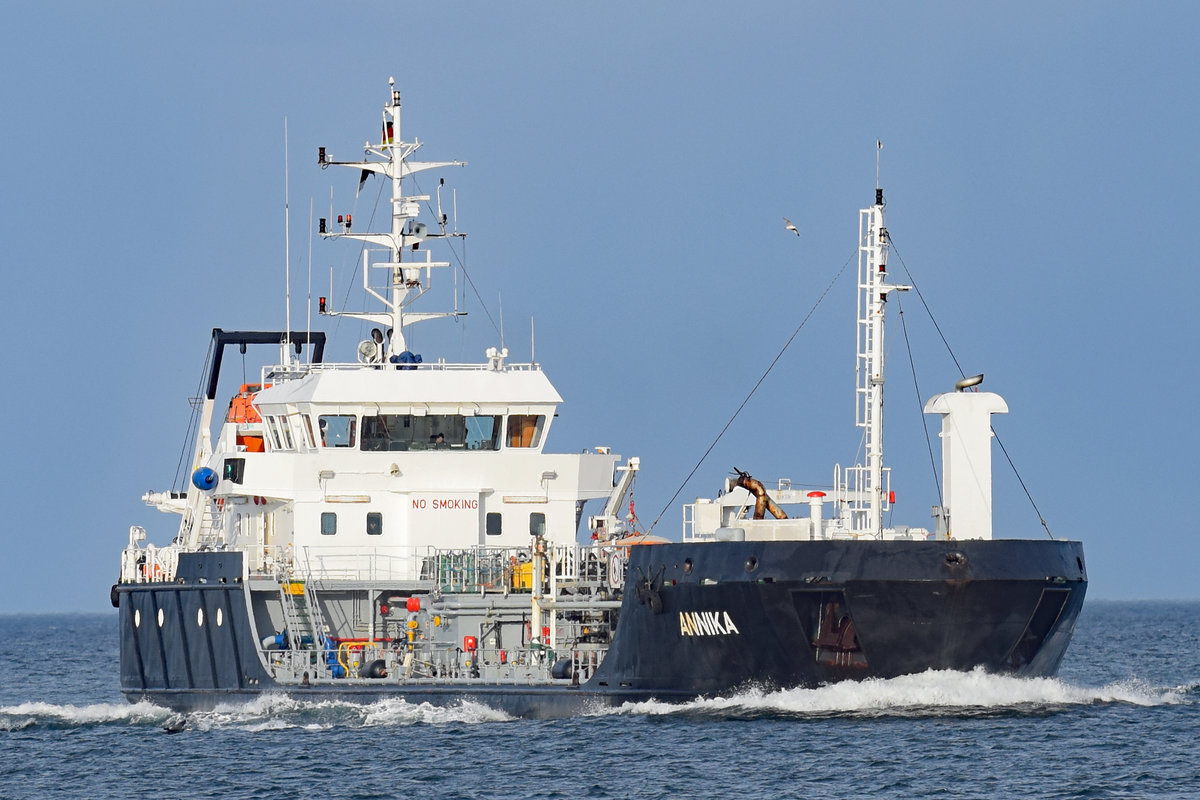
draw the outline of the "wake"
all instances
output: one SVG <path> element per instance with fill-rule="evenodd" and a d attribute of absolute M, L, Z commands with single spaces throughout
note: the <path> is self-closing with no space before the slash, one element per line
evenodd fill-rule
<path fill-rule="evenodd" d="M 587 713 L 593 717 L 677 715 L 716 718 L 843 718 L 1036 715 L 1092 706 L 1120 704 L 1147 708 L 1200 702 L 1200 680 L 1172 687 L 1156 687 L 1132 678 L 1097 687 L 1075 686 L 1056 678 L 1018 678 L 977 671 L 968 672 L 934 671 L 884 680 L 847 681 L 815 688 L 778 691 L 749 690 L 741 693 L 674 704 L 654 700 L 611 707 L 596 706 Z M 468 700 L 445 706 L 409 702 L 397 697 L 366 704 L 331 700 L 313 701 L 266 694 L 247 703 L 219 706 L 215 710 L 182 715 L 147 702 L 78 705 L 29 702 L 0 708 L 0 733 L 96 726 L 160 727 L 169 732 L 238 728 L 252 732 L 293 729 L 318 730 L 341 728 L 470 725 L 514 721 L 505 713 Z"/>
<path fill-rule="evenodd" d="M 1147 707 L 1192 703 L 1200 693 L 1200 682 L 1169 688 L 1157 688 L 1132 678 L 1097 687 L 1076 687 L 1056 678 L 1021 678 L 991 674 L 976 669 L 970 672 L 932 671 L 890 679 L 839 682 L 812 689 L 795 689 L 766 692 L 754 689 L 725 697 L 700 699 L 679 705 L 653 701 L 626 704 L 615 708 L 594 710 L 595 714 L 738 716 L 858 717 L 951 716 L 988 716 L 1043 713 L 1093 705 L 1122 704 Z"/>
<path fill-rule="evenodd" d="M 248 703 L 219 706 L 214 710 L 183 715 L 150 703 L 122 704 L 65 705 L 31 702 L 0 708 L 0 733 L 20 731 L 36 727 L 61 728 L 114 725 L 159 726 L 170 732 L 185 730 L 203 731 L 232 727 L 252 731 L 295 729 L 313 730 L 361 727 L 466 724 L 506 721 L 512 719 L 499 711 L 475 703 L 463 702 L 439 708 L 427 703 L 410 703 L 398 698 L 367 704 L 331 701 L 303 701 L 269 693 Z"/>

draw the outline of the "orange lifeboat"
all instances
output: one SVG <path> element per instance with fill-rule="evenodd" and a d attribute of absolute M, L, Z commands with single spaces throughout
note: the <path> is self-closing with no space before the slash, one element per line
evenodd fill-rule
<path fill-rule="evenodd" d="M 242 384 L 238 393 L 231 399 L 226 421 L 241 424 L 260 424 L 263 420 L 254 405 L 256 394 L 264 388 L 269 388 L 270 384 Z M 262 435 L 239 435 L 236 440 L 237 444 L 245 447 L 247 452 L 264 452 L 265 447 Z"/>

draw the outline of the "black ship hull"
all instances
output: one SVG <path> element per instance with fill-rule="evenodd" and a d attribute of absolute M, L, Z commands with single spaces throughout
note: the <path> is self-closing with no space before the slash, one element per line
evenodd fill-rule
<path fill-rule="evenodd" d="M 300 685 L 275 682 L 262 659 L 237 553 L 207 554 L 173 583 L 116 585 L 113 598 L 120 611 L 121 689 L 131 701 L 145 699 L 180 711 L 206 709 L 272 692 L 297 697 L 369 702 L 387 697 L 443 705 L 469 699 L 519 717 L 562 717 L 596 706 L 648 700 L 679 701 L 755 688 L 811 687 L 835 681 L 893 677 L 931 670 L 983 670 L 1025 677 L 1054 675 L 1065 654 L 1088 585 L 1080 542 L 1008 540 L 897 542 L 831 541 L 715 542 L 632 547 L 619 619 L 608 653 L 592 673 L 539 684 L 487 683 L 470 679 L 406 681 L 336 680 Z"/>

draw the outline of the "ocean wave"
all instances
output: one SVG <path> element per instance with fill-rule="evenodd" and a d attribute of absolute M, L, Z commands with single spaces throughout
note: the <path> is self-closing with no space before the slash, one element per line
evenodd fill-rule
<path fill-rule="evenodd" d="M 0 707 L 0 731 L 15 731 L 37 726 L 69 727 L 118 723 L 131 724 L 159 724 L 171 715 L 168 710 L 147 702 L 131 703 L 110 703 L 83 705 L 64 705 L 41 702 L 27 702 L 16 705 Z"/>
<path fill-rule="evenodd" d="M 635 715 L 684 715 L 739 718 L 767 716 L 821 718 L 1033 715 L 1092 705 L 1119 704 L 1147 707 L 1195 703 L 1200 696 L 1200 680 L 1171 687 L 1157 687 L 1135 677 L 1096 687 L 1076 686 L 1057 678 L 1016 678 L 975 670 L 970 672 L 934 671 L 888 679 L 845 681 L 816 688 L 773 691 L 750 689 L 740 693 L 676 703 L 652 700 L 609 707 L 598 704 L 587 711 L 590 716 Z M 221 705 L 212 710 L 179 714 L 150 703 L 71 705 L 30 702 L 0 708 L 0 732 L 16 732 L 35 727 L 64 727 L 114 725 L 157 725 L 170 732 L 239 728 L 252 732 L 297 729 L 307 730 L 459 724 L 469 725 L 511 721 L 512 717 L 482 704 L 465 700 L 442 706 L 395 697 L 366 703 L 332 700 L 308 700 L 268 693 L 243 703 Z"/>
<path fill-rule="evenodd" d="M 112 724 L 159 725 L 173 733 L 185 730 L 202 731 L 235 727 L 253 732 L 290 729 L 314 730 L 354 727 L 466 724 L 506 721 L 512 719 L 500 711 L 475 703 L 464 701 L 441 707 L 426 703 L 411 703 L 399 698 L 390 698 L 367 704 L 333 701 L 311 701 L 294 699 L 280 694 L 265 694 L 246 703 L 220 705 L 212 710 L 180 714 L 147 702 L 132 704 L 59 705 L 41 702 L 31 702 L 0 708 L 0 732 L 16 732 L 39 726 L 62 727 L 107 725 Z"/>
<path fill-rule="evenodd" d="M 1190 703 L 1197 692 L 1195 687 L 1158 688 L 1133 678 L 1098 687 L 1078 687 L 1055 678 L 1022 678 L 991 674 L 979 669 L 970 672 L 932 671 L 894 678 L 839 682 L 815 688 L 766 691 L 751 689 L 734 695 L 700 699 L 681 704 L 652 701 L 625 704 L 617 708 L 593 710 L 594 714 L 674 715 L 687 714 L 735 716 L 779 715 L 814 717 L 845 716 L 957 716 L 1040 713 L 1072 707 L 1105 704 L 1156 706 Z"/>

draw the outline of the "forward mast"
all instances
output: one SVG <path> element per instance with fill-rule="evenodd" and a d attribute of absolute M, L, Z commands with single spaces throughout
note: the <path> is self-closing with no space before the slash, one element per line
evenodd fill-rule
<path fill-rule="evenodd" d="M 319 223 L 319 234 L 327 239 L 348 238 L 385 248 L 387 259 L 372 261 L 370 248 L 363 248 L 363 285 L 366 292 L 384 304 L 386 311 L 337 311 L 321 306 L 321 313 L 331 316 L 345 316 L 370 322 L 388 330 L 382 341 L 375 339 L 360 346 L 359 360 L 402 363 L 414 359 L 407 349 L 404 331 L 406 326 L 433 319 L 466 316 L 463 311 L 415 312 L 406 309 L 431 287 L 433 269 L 452 266 L 448 261 L 435 261 L 426 243 L 434 240 L 466 236 L 456 231 L 446 232 L 448 219 L 441 206 L 441 187 L 444 181 L 439 181 L 437 193 L 437 231 L 432 231 L 419 219 L 422 203 L 429 204 L 433 198 L 426 194 L 404 195 L 404 179 L 424 170 L 467 165 L 465 161 L 417 161 L 410 158 L 423 144 L 419 141 L 404 142 L 401 133 L 401 99 L 393 78 L 389 78 L 390 100 L 383 108 L 380 144 L 365 143 L 363 161 L 344 162 L 329 160 L 324 146 L 318 149 L 320 167 L 342 166 L 361 170 L 360 187 L 371 174 L 379 174 L 391 182 L 391 229 L 387 232 L 354 232 L 350 214 L 337 216 L 336 231 L 322 218 Z M 371 269 L 388 271 L 387 285 L 380 289 L 371 286 Z"/>

